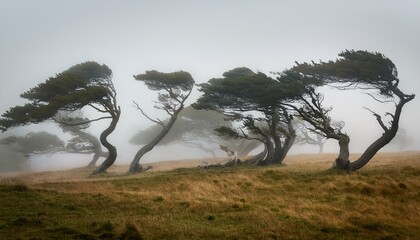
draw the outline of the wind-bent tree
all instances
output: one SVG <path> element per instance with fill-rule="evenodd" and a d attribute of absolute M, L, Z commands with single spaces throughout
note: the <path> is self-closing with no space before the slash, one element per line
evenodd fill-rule
<path fill-rule="evenodd" d="M 90 127 L 89 119 L 83 117 L 81 113 L 76 113 L 76 117 L 69 113 L 62 112 L 56 115 L 53 119 L 58 122 L 61 129 L 65 132 L 68 132 L 74 137 L 68 141 L 66 146 L 65 151 L 69 153 L 88 154 L 93 154 L 93 159 L 89 162 L 88 166 L 95 166 L 100 157 L 107 157 L 108 153 L 103 151 L 101 143 L 97 137 L 87 132 L 86 129 Z"/>
<path fill-rule="evenodd" d="M 303 119 L 312 125 L 314 131 L 324 135 L 327 138 L 337 139 L 340 149 L 339 155 L 335 162 L 334 167 L 341 170 L 355 171 L 366 165 L 380 149 L 386 145 L 396 136 L 403 107 L 407 103 L 414 99 L 415 95 L 404 94 L 398 87 L 400 80 L 399 81 L 396 67 L 392 61 L 379 53 L 373 53 L 365 51 L 346 51 L 339 54 L 340 58 L 335 61 L 299 64 L 291 70 L 301 73 L 301 77 L 295 79 L 299 81 L 306 77 L 316 78 L 339 89 L 364 89 L 375 100 L 382 103 L 395 103 L 395 112 L 384 114 L 390 118 L 389 124 L 385 123 L 381 115 L 367 108 L 375 117 L 380 127 L 383 131 L 382 135 L 371 144 L 357 160 L 351 162 L 349 159 L 349 147 L 350 137 L 341 131 L 344 124 L 341 122 L 333 122 L 327 114 L 332 108 L 326 108 L 322 106 L 323 96 L 312 87 L 307 87 L 307 94 L 301 98 L 301 107 L 292 107 Z"/>
<path fill-rule="evenodd" d="M 285 88 L 275 79 L 273 79 L 262 73 L 255 73 L 247 68 L 236 68 L 223 74 L 223 78 L 217 78 L 209 80 L 208 82 L 200 85 L 200 91 L 204 93 L 193 106 L 197 109 L 215 110 L 229 117 L 233 120 L 238 122 L 242 125 L 237 130 L 227 127 L 221 127 L 216 130 L 220 135 L 232 138 L 240 138 L 254 140 L 262 142 L 265 147 L 265 151 L 254 160 L 256 164 L 264 165 L 282 162 L 293 144 L 296 136 L 292 123 L 292 119 L 287 110 L 282 104 L 283 101 L 288 101 L 294 98 L 299 92 L 297 88 Z M 259 126 L 261 122 L 264 122 L 264 127 Z"/>
<path fill-rule="evenodd" d="M 32 132 L 22 136 L 12 136 L 0 139 L 1 150 L 0 151 L 1 158 L 0 159 L 0 171 L 13 171 L 24 170 L 28 168 L 28 162 L 30 157 L 34 155 L 40 154 L 53 153 L 62 151 L 65 147 L 64 143 L 58 136 L 45 132 Z"/>
<path fill-rule="evenodd" d="M 34 154 L 40 154 L 56 152 L 62 151 L 65 147 L 65 143 L 57 136 L 44 131 L 39 132 L 31 132 L 23 136 L 12 136 L 0 139 L 0 144 L 12 146 L 15 150 L 24 154 L 28 157 Z"/>
<path fill-rule="evenodd" d="M 112 71 L 105 65 L 101 65 L 95 62 L 86 62 L 74 66 L 63 72 L 52 77 L 20 95 L 31 102 L 22 106 L 17 106 L 10 108 L 7 112 L 3 114 L 0 120 L 0 125 L 3 131 L 10 128 L 30 124 L 36 124 L 51 119 L 58 113 L 62 111 L 72 112 L 89 106 L 104 115 L 98 118 L 89 120 L 85 122 L 76 123 L 75 125 L 81 125 L 104 119 L 111 119 L 110 125 L 101 133 L 100 141 L 103 146 L 108 149 L 109 154 L 105 161 L 93 172 L 96 173 L 101 173 L 106 171 L 115 161 L 117 154 L 116 148 L 107 141 L 107 137 L 112 133 L 116 126 L 120 116 L 121 111 L 116 99 L 116 92 L 112 80 Z"/>
<path fill-rule="evenodd" d="M 170 117 L 168 122 L 161 121 L 160 119 L 153 119 L 146 114 L 138 104 L 134 102 L 136 107 L 142 114 L 144 116 L 151 121 L 161 126 L 161 131 L 147 144 L 140 149 L 136 154 L 129 167 L 129 172 L 132 173 L 140 172 L 144 170 L 140 163 L 141 158 L 148 152 L 152 150 L 168 133 L 176 121 L 180 112 L 184 109 L 185 103 L 193 88 L 195 82 L 191 75 L 187 72 L 181 71 L 170 73 L 164 73 L 152 70 L 154 71 L 148 71 L 144 74 L 135 75 L 134 78 L 139 81 L 141 81 L 151 90 L 158 92 L 158 98 L 157 105 L 153 106 L 157 109 L 165 111 Z"/>
<path fill-rule="evenodd" d="M 224 126 L 233 127 L 231 121 L 227 121 L 225 116 L 215 111 L 196 110 L 190 106 L 180 112 L 176 121 L 168 134 L 161 140 L 157 146 L 173 144 L 180 144 L 186 146 L 186 147 L 197 148 L 212 155 L 212 157 L 216 157 L 216 151 L 220 149 L 220 146 L 225 146 L 235 151 L 237 156 L 241 158 L 246 156 L 253 150 L 261 144 L 259 141 L 253 141 L 229 139 L 227 140 L 216 135 L 214 129 Z M 139 131 L 130 141 L 130 143 L 138 145 L 144 145 L 148 143 L 161 132 L 162 128 L 158 123 L 146 129 Z M 163 120 L 164 123 L 169 123 L 170 118 Z"/>
<path fill-rule="evenodd" d="M 316 145 L 318 146 L 318 153 L 323 153 L 324 149 L 324 146 L 326 139 L 323 135 L 316 133 L 318 132 L 311 131 L 311 127 L 306 125 L 308 124 L 302 119 L 298 118 L 294 118 L 293 123 L 294 126 L 296 130 L 296 144 L 305 145 L 303 144 Z"/>

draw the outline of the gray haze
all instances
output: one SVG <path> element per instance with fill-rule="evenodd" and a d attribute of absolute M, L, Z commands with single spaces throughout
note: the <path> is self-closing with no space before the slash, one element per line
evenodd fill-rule
<path fill-rule="evenodd" d="M 338 53 L 346 49 L 377 51 L 383 53 L 395 63 L 399 71 L 401 89 L 407 93 L 414 93 L 418 97 L 405 106 L 400 125 L 415 142 L 404 150 L 418 150 L 420 146 L 419 106 L 420 90 L 420 1 L 367 0 L 339 1 L 335 0 L 323 1 L 196 1 L 116 1 L 94 0 L 65 1 L 49 0 L 28 1 L 14 0 L 0 0 L 0 113 L 4 112 L 10 107 L 24 103 L 19 94 L 75 64 L 90 60 L 108 65 L 113 71 L 118 101 L 122 108 L 122 117 L 116 130 L 110 137 L 110 141 L 118 147 L 119 153 L 117 164 L 130 162 L 138 146 L 129 145 L 128 140 L 139 130 L 152 125 L 131 106 L 134 99 L 151 115 L 164 118 L 164 113 L 153 112 L 152 101 L 156 97 L 131 76 L 152 69 L 167 71 L 185 70 L 190 72 L 198 83 L 204 82 L 213 77 L 219 77 L 225 71 L 236 67 L 245 66 L 261 72 L 280 71 L 293 66 L 295 61 L 326 60 L 335 59 Z M 361 152 L 380 132 L 380 128 L 371 114 L 361 107 L 366 106 L 383 113 L 392 108 L 378 105 L 370 98 L 358 92 L 338 92 L 325 89 L 326 97 L 325 105 L 334 105 L 333 117 L 346 122 L 345 130 L 351 137 L 351 152 Z M 146 156 L 146 161 L 208 156 L 187 149 L 172 146 L 162 151 L 157 149 Z M 38 157 L 36 168 L 42 169 L 42 163 L 58 168 L 60 162 L 70 166 L 69 161 L 81 165 L 88 164 L 89 156 L 76 156 L 55 155 Z M 58 134 L 62 132 L 55 125 L 46 123 L 40 125 L 13 129 L 0 135 L 23 134 L 32 131 L 47 130 Z M 98 135 L 107 123 L 95 123 L 89 131 Z M 327 151 L 337 151 L 337 144 L 332 141 L 327 144 Z M 317 150 L 310 148 L 294 147 L 293 152 Z M 195 91 L 190 103 L 200 95 Z M 393 145 L 388 151 L 399 149 Z M 85 112 L 89 116 L 93 116 L 94 112 Z"/>

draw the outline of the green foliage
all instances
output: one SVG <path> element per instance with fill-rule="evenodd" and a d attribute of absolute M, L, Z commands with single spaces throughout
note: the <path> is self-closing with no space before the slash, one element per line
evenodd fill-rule
<path fill-rule="evenodd" d="M 44 131 L 39 132 L 31 132 L 22 137 L 23 136 L 13 136 L 5 138 L 0 140 L 0 144 L 10 145 L 13 146 L 16 151 L 26 154 L 30 154 L 40 152 L 46 152 L 55 149 L 60 149 L 64 148 L 64 142 L 57 136 Z"/>
<path fill-rule="evenodd" d="M 282 88 L 277 81 L 262 73 L 255 73 L 249 69 L 245 68 L 237 68 L 224 73 L 224 78 L 217 78 L 209 80 L 208 83 L 200 84 L 200 91 L 203 92 L 203 96 L 194 104 L 194 108 L 199 109 L 208 109 L 222 111 L 230 109 L 245 111 L 249 111 L 258 110 L 275 104 L 284 97 Z"/>
<path fill-rule="evenodd" d="M 390 97 L 397 86 L 399 81 L 396 66 L 392 61 L 380 53 L 374 53 L 366 51 L 361 51 L 347 50 L 339 54 L 340 58 L 335 61 L 323 62 L 318 63 L 312 62 L 312 64 L 308 63 L 299 64 L 291 70 L 321 79 L 326 83 L 336 83 L 351 84 L 349 86 L 357 87 L 357 85 L 361 84 L 369 87 L 378 89 L 380 93 L 384 96 Z"/>
<path fill-rule="evenodd" d="M 12 127 L 41 122 L 51 118 L 60 111 L 66 110 L 69 111 L 80 109 L 89 104 L 97 104 L 111 106 L 112 104 L 111 100 L 114 93 L 112 82 L 110 81 L 112 73 L 110 69 L 105 65 L 100 65 L 95 62 L 86 62 L 72 67 L 66 71 L 48 79 L 43 83 L 38 84 L 37 86 L 22 94 L 21 97 L 32 101 L 22 106 L 16 106 L 11 108 L 3 114 L 0 120 L 1 131 L 4 131 Z"/>
<path fill-rule="evenodd" d="M 240 134 L 230 127 L 226 126 L 222 126 L 220 127 L 214 129 L 214 130 L 217 135 L 224 138 L 231 139 L 235 139 L 240 138 Z"/>
<path fill-rule="evenodd" d="M 194 81 L 192 77 L 188 72 L 182 71 L 175 72 L 171 73 L 164 73 L 153 70 L 152 71 L 148 71 L 144 74 L 134 75 L 135 79 L 143 82 L 147 85 L 149 89 L 157 91 L 170 89 L 177 90 L 188 91 L 194 85 Z"/>

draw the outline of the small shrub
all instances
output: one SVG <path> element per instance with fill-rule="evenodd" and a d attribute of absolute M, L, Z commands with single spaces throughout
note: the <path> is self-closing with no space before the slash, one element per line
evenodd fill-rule
<path fill-rule="evenodd" d="M 164 200 L 165 199 L 161 196 L 156 196 L 158 197 L 153 198 L 153 202 L 163 202 Z"/>
<path fill-rule="evenodd" d="M 181 203 L 180 201 L 180 205 L 186 208 L 190 206 L 190 203 L 186 201 L 182 201 Z"/>
<path fill-rule="evenodd" d="M 362 193 L 360 194 L 367 195 L 371 195 L 375 193 L 375 189 L 371 188 L 373 187 L 367 186 L 363 186 L 360 191 Z"/>
<path fill-rule="evenodd" d="M 400 184 L 398 186 L 402 189 L 407 189 L 408 188 L 406 184 L 402 183 L 398 183 Z"/>
<path fill-rule="evenodd" d="M 139 231 L 139 229 L 136 225 L 136 224 L 129 222 L 127 222 L 124 230 L 121 235 L 119 239 L 122 240 L 139 240 L 143 239 Z"/>
<path fill-rule="evenodd" d="M 217 218 L 213 215 L 208 215 L 204 218 L 209 221 L 213 221 Z"/>
<path fill-rule="evenodd" d="M 9 191 L 20 192 L 26 192 L 30 191 L 29 187 L 23 184 L 17 184 L 15 185 L 10 185 L 8 188 Z"/>

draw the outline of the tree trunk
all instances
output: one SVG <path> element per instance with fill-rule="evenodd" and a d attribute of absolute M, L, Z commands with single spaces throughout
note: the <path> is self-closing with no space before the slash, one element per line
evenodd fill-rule
<path fill-rule="evenodd" d="M 295 141 L 296 137 L 296 132 L 294 128 L 293 129 L 293 124 L 290 122 L 288 125 L 288 133 L 284 143 L 282 147 L 278 150 L 276 148 L 276 155 L 273 163 L 277 164 L 281 164 L 287 155 L 289 151 L 293 145 Z"/>
<path fill-rule="evenodd" d="M 261 161 L 258 162 L 258 165 L 267 166 L 265 165 L 270 165 L 273 161 L 275 153 L 275 149 L 273 144 L 270 139 L 267 139 L 266 146 L 266 153 L 265 158 Z"/>
<path fill-rule="evenodd" d="M 320 135 L 317 135 L 317 138 L 319 149 L 318 153 L 321 154 L 323 153 L 324 149 L 324 145 L 325 143 Z"/>
<path fill-rule="evenodd" d="M 97 152 L 95 152 L 93 157 L 91 161 L 90 161 L 88 165 L 89 167 L 94 166 L 96 166 L 96 164 L 100 157 L 100 153 L 99 155 Z"/>
<path fill-rule="evenodd" d="M 343 170 L 348 170 L 349 162 L 350 164 L 349 157 L 349 147 L 350 137 L 345 134 L 340 133 L 338 138 L 339 146 L 340 147 L 339 154 L 338 158 L 336 159 L 334 163 L 333 168 Z"/>
<path fill-rule="evenodd" d="M 88 166 L 96 166 L 96 164 L 100 157 L 107 157 L 108 154 L 102 151 L 102 149 L 100 141 L 93 135 L 89 133 L 79 130 L 75 131 L 75 133 L 79 136 L 87 140 L 91 143 L 93 147 L 94 155 L 92 159 L 89 163 Z"/>
<path fill-rule="evenodd" d="M 350 164 L 348 168 L 349 171 L 355 171 L 361 168 L 367 164 L 379 150 L 390 142 L 396 136 L 399 126 L 399 122 L 403 106 L 414 98 L 414 96 L 411 98 L 402 99 L 396 107 L 391 126 L 386 130 L 381 137 L 380 137 L 367 148 L 361 156 L 360 158 Z"/>
<path fill-rule="evenodd" d="M 243 158 L 247 156 L 253 150 L 259 146 L 260 146 L 261 142 L 254 140 L 249 140 L 243 139 L 238 148 L 238 158 Z"/>
<path fill-rule="evenodd" d="M 318 146 L 319 146 L 319 150 L 318 153 L 321 154 L 323 153 L 324 149 L 324 143 L 319 143 Z"/>
<path fill-rule="evenodd" d="M 256 155 L 251 157 L 244 162 L 247 164 L 251 164 L 260 165 L 260 161 L 261 163 L 265 158 L 265 157 L 267 154 L 267 148 L 264 144 L 264 150 L 260 153 Z"/>
<path fill-rule="evenodd" d="M 117 113 L 112 115 L 112 120 L 108 128 L 103 131 L 100 136 L 100 141 L 103 146 L 108 150 L 108 155 L 107 157 L 102 164 L 98 166 L 92 174 L 97 174 L 106 172 L 106 171 L 115 161 L 117 156 L 117 152 L 116 147 L 111 144 L 107 141 L 107 137 L 114 131 L 118 122 L 120 115 L 120 110 L 119 110 L 115 112 Z"/>
<path fill-rule="evenodd" d="M 152 141 L 141 148 L 136 154 L 130 165 L 128 172 L 129 173 L 137 173 L 142 171 L 142 168 L 139 162 L 143 156 L 154 148 L 167 134 L 174 124 L 177 118 L 178 114 L 182 109 L 180 109 L 180 110 L 173 114 L 170 120 L 167 125 L 165 125 L 163 129 L 159 134 L 159 135 L 155 137 Z"/>

